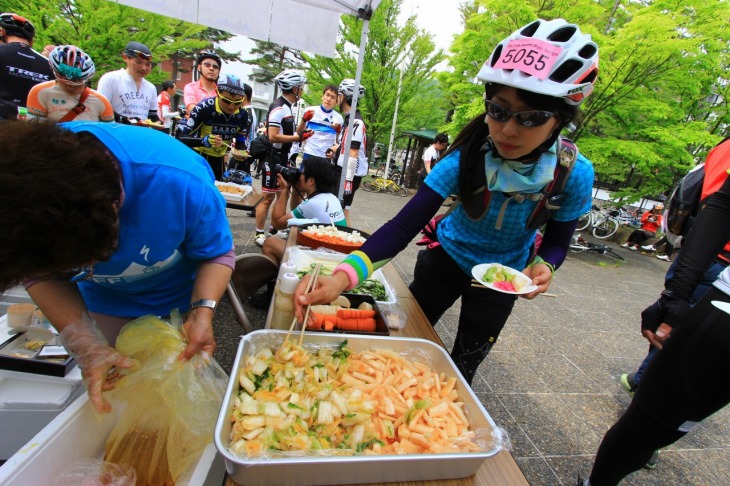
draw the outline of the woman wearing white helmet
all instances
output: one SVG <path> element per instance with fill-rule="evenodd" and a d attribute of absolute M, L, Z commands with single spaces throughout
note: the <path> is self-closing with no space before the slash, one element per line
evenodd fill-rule
<path fill-rule="evenodd" d="M 95 66 L 91 58 L 78 47 L 71 45 L 61 45 L 54 48 L 49 55 L 49 62 L 56 80 L 35 85 L 29 93 L 27 101 L 28 112 L 30 116 L 57 122 L 74 120 L 110 122 L 114 120 L 113 110 L 109 101 L 106 97 L 88 87 L 87 82 L 95 75 Z"/>
<path fill-rule="evenodd" d="M 491 349 L 509 316 L 520 291 L 472 286 L 472 268 L 481 263 L 498 263 L 521 271 L 532 280 L 520 296 L 530 299 L 548 290 L 554 272 L 564 260 L 578 217 L 590 209 L 593 167 L 572 144 L 559 138 L 559 133 L 577 114 L 580 103 L 590 94 L 597 76 L 598 48 L 588 35 L 583 34 L 578 27 L 563 20 L 536 20 L 513 33 L 497 46 L 478 74 L 485 84 L 485 112 L 474 119 L 459 134 L 448 151 L 430 173 L 410 202 L 394 217 L 337 267 L 332 277 L 319 277 L 316 290 L 302 297 L 306 278 L 298 290 L 297 315 L 301 320 L 303 304 L 330 301 L 343 290 L 351 289 L 405 247 L 438 211 L 444 200 L 452 194 L 460 194 L 460 200 L 430 233 L 427 249 L 419 253 L 410 289 L 433 326 L 458 298 L 462 298 L 458 331 L 451 355 L 466 380 L 471 384 L 478 367 Z M 537 253 L 533 252 L 537 226 L 547 223 L 542 243 Z"/>

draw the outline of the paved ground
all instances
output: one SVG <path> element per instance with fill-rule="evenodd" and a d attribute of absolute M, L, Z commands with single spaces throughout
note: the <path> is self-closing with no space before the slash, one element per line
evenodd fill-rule
<path fill-rule="evenodd" d="M 647 345 L 639 333 L 639 313 L 658 297 L 668 264 L 651 256 L 626 250 L 611 242 L 626 262 L 591 254 L 570 254 L 549 290 L 556 298 L 541 297 L 531 301 L 520 299 L 498 342 L 479 370 L 473 388 L 496 423 L 508 431 L 512 442 L 512 455 L 531 485 L 574 485 L 578 473 L 589 473 L 595 452 L 605 432 L 629 405 L 630 398 L 619 383 L 619 374 L 635 369 L 646 354 Z M 730 485 L 730 411 L 727 407 L 663 453 L 656 470 L 637 472 L 622 483 L 628 485 Z M 375 194 L 359 191 L 356 196 L 352 225 L 364 231 L 372 232 L 400 209 L 409 199 L 383 194 Z M 215 322 L 219 348 L 216 357 L 227 370 L 231 369 L 241 330 L 234 320 L 229 306 L 225 302 Z M 260 252 L 253 242 L 254 220 L 242 211 L 228 210 L 237 253 Z M 458 303 L 437 324 L 436 329 L 448 348 L 452 347 L 460 308 Z M 405 282 L 410 282 L 418 247 L 412 244 L 393 261 Z M 266 315 L 246 305 L 249 315 L 256 327 L 262 327 Z"/>

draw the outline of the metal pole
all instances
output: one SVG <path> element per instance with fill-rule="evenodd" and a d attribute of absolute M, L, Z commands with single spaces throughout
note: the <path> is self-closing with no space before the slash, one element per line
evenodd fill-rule
<path fill-rule="evenodd" d="M 388 150 L 386 160 L 385 170 L 384 174 L 384 178 L 387 179 L 389 174 L 389 162 L 391 159 L 392 154 L 397 123 L 400 96 L 401 92 L 403 76 L 403 70 L 401 67 L 399 75 L 399 81 L 397 91 L 395 106 L 390 137 Z"/>
<path fill-rule="evenodd" d="M 350 151 L 352 136 L 352 131 L 357 111 L 357 103 L 359 95 L 359 90 L 366 46 L 369 32 L 369 20 L 364 20 L 362 28 L 360 47 L 356 69 L 355 82 L 355 86 L 347 129 L 347 135 L 344 144 L 345 150 L 341 151 L 342 169 L 338 193 L 338 198 L 343 202 L 344 188 L 346 177 L 347 165 Z"/>

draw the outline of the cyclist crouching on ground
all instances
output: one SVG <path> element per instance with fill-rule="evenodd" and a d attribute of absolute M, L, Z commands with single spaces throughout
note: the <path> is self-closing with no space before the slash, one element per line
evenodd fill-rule
<path fill-rule="evenodd" d="M 577 157 L 567 178 L 558 209 L 541 217 L 548 219 L 543 241 L 536 257 L 531 256 L 537 228 L 528 221 L 541 196 L 558 171 L 559 132 L 574 119 L 582 102 L 591 92 L 597 76 L 598 47 L 575 25 L 559 19 L 550 21 L 537 20 L 516 31 L 497 46 L 478 74 L 485 82 L 485 112 L 470 122 L 461 132 L 411 200 L 395 217 L 374 233 L 358 251 L 352 253 L 335 270 L 331 277 L 320 277 L 315 290 L 303 296 L 309 278 L 304 278 L 297 290 L 296 315 L 301 322 L 304 304 L 331 301 L 344 290 L 351 289 L 401 251 L 438 211 L 444 200 L 452 194 L 461 194 L 461 202 L 439 223 L 436 232 L 439 241 L 419 254 L 410 289 L 432 325 L 461 297 L 461 309 L 458 330 L 451 356 L 470 385 L 478 367 L 496 341 L 514 306 L 516 295 L 471 286 L 471 270 L 476 264 L 496 262 L 523 271 L 538 289 L 522 297 L 530 299 L 548 290 L 554 271 L 563 263 L 578 217 L 590 209 L 594 174 L 592 164 L 582 156 Z M 518 62 L 508 53 L 528 44 L 539 47 L 549 61 L 541 73 Z M 491 203 L 485 205 L 485 183 L 491 196 Z"/>

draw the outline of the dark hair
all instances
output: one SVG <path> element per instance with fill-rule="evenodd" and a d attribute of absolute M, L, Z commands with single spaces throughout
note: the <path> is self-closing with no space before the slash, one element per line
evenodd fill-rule
<path fill-rule="evenodd" d="M 243 87 L 245 96 L 249 103 L 252 99 L 252 92 L 253 94 L 252 88 L 249 84 L 245 83 L 243 83 Z"/>
<path fill-rule="evenodd" d="M 473 119 L 460 131 L 442 158 L 456 150 L 461 150 L 459 169 L 459 178 L 460 196 L 465 210 L 472 216 L 479 213 L 482 209 L 483 203 L 483 193 L 474 194 L 483 187 L 485 179 L 484 170 L 484 155 L 486 151 L 489 132 L 488 126 L 485 121 L 486 111 Z M 559 122 L 551 137 L 536 150 L 541 151 L 547 150 L 555 141 L 559 135 L 561 130 L 576 118 L 579 112 L 578 106 L 568 104 L 561 98 L 549 96 L 515 88 L 518 98 L 534 109 L 550 111 L 554 112 Z M 489 100 L 509 86 L 496 83 L 486 83 L 485 88 L 485 98 Z"/>
<path fill-rule="evenodd" d="M 339 87 L 333 84 L 328 84 L 323 88 L 322 92 L 323 96 L 327 91 L 333 91 L 337 96 Z"/>
<path fill-rule="evenodd" d="M 326 158 L 315 156 L 309 156 L 303 160 L 302 171 L 306 178 L 314 178 L 317 186 L 317 193 L 331 193 L 336 194 L 337 182 L 336 172 L 333 164 Z"/>
<path fill-rule="evenodd" d="M 175 83 L 174 82 L 170 80 L 167 80 L 162 82 L 162 89 L 165 90 L 175 87 Z"/>
<path fill-rule="evenodd" d="M 122 189 L 116 161 L 97 138 L 87 133 L 74 133 L 61 128 L 55 123 L 45 122 L 5 121 L 0 136 L 0 143 L 3 148 L 3 155 L 0 160 L 0 226 L 4 229 L 0 234 L 0 292 L 25 280 L 50 277 L 93 262 L 107 260 L 116 249 L 119 234 L 117 211 Z"/>
<path fill-rule="evenodd" d="M 448 135 L 444 133 L 438 133 L 434 138 L 434 143 L 448 143 Z"/>

